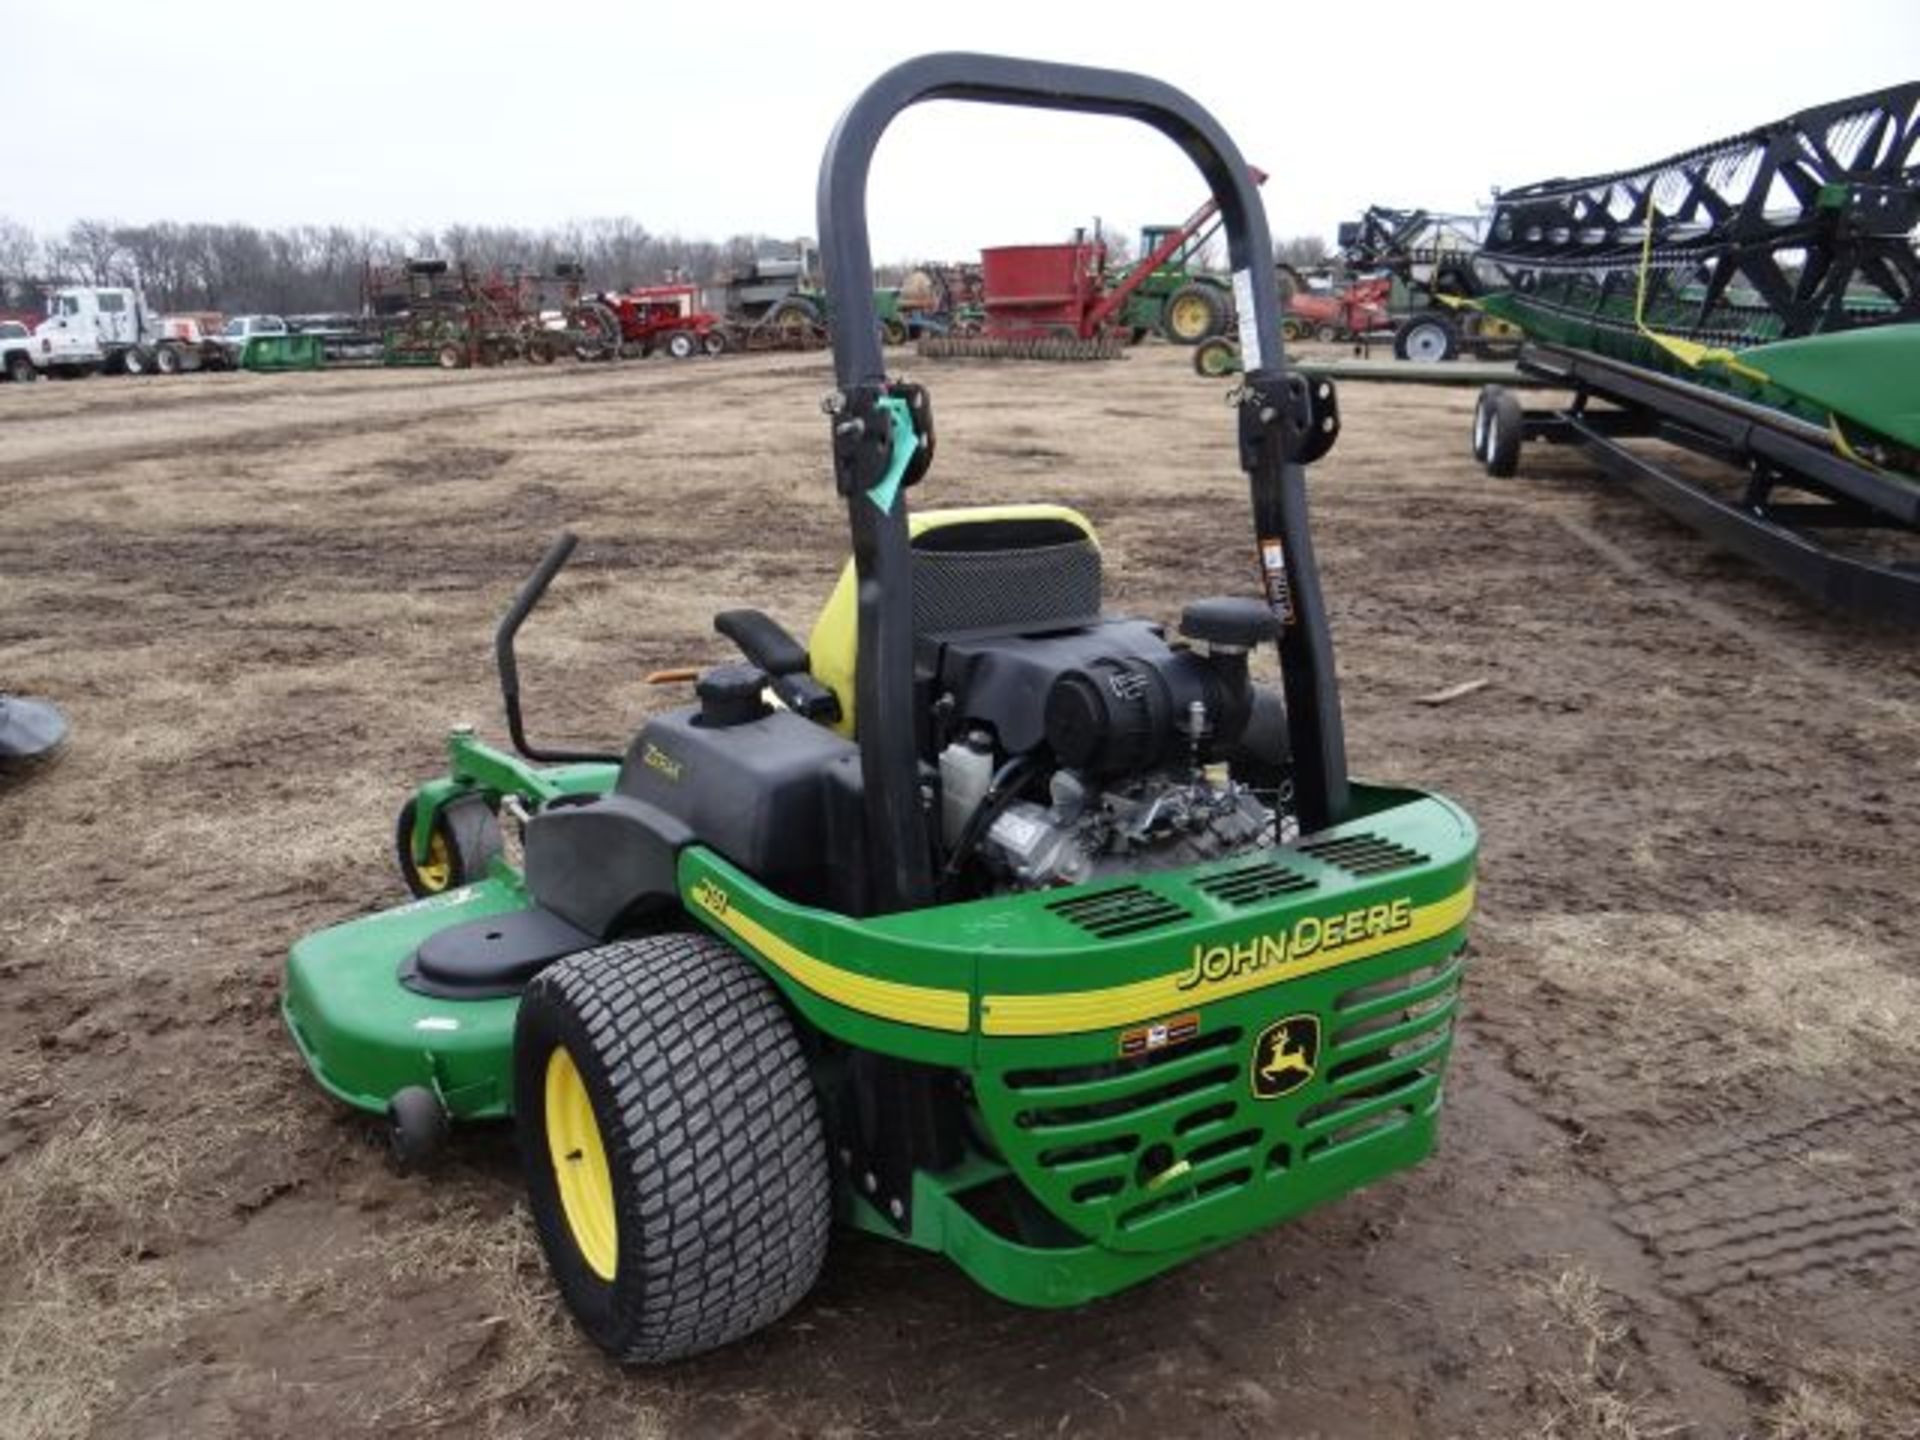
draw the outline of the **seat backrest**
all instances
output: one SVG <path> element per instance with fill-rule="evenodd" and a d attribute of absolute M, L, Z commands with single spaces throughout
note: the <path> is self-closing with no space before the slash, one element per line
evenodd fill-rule
<path fill-rule="evenodd" d="M 1087 518 L 1068 507 L 1048 504 L 1019 504 L 920 511 L 909 515 L 909 531 L 915 555 L 913 604 L 915 637 L 1001 630 L 1010 633 L 1091 623 L 1100 617 L 1101 565 L 1097 539 Z M 855 728 L 855 678 L 857 658 L 857 603 L 854 565 L 848 561 L 809 638 L 810 673 L 838 696 L 842 718 L 836 728 L 851 736 Z"/>

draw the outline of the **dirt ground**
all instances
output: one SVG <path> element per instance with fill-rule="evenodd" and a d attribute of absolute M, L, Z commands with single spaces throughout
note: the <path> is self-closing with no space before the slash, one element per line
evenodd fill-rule
<path fill-rule="evenodd" d="M 681 694 L 642 683 L 650 668 L 721 660 L 709 613 L 745 601 L 806 627 L 842 557 L 816 356 L 461 374 L 390 372 L 0 386 L 0 685 L 57 696 L 76 727 L 67 755 L 0 801 L 0 1436 L 510 1435 L 818 1437 L 1166 1433 L 1308 1437 L 1920 1436 L 1920 930 L 1912 913 L 1920 752 L 1920 658 L 1910 638 L 1830 617 L 1607 487 L 1577 456 L 1529 452 L 1518 479 L 1488 480 L 1466 454 L 1471 392 L 1348 386 L 1345 436 L 1311 481 L 1356 773 L 1440 788 L 1476 813 L 1485 849 L 1466 1013 L 1440 1153 L 1424 1167 L 1105 1303 L 1062 1316 L 1004 1307 L 937 1260 L 855 1236 L 839 1240 L 817 1293 L 769 1334 L 666 1372 L 622 1372 L 578 1339 L 548 1290 L 503 1129 L 470 1132 L 431 1180 L 391 1175 L 369 1129 L 311 1085 L 276 1016 L 282 954 L 299 933 L 397 900 L 392 815 L 458 720 L 501 734 L 488 642 L 494 617 L 555 530 L 573 525 L 587 543 L 526 638 L 531 723 L 550 737 L 613 741 Z M 1102 527 L 1113 606 L 1171 620 L 1185 598 L 1249 587 L 1249 529 L 1222 391 L 1163 348 L 1105 367 L 911 366 L 934 387 L 942 450 L 919 503 L 1065 498 Z M 1415 697 L 1476 678 L 1486 687 L 1438 709 Z"/>

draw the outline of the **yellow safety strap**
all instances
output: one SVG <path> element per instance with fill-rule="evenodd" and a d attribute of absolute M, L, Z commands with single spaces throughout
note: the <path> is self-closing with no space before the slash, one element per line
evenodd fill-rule
<path fill-rule="evenodd" d="M 1723 348 L 1709 346 L 1683 337 L 1660 333 L 1645 323 L 1644 314 L 1654 228 L 1657 210 L 1649 196 L 1635 306 L 1635 325 L 1638 333 L 1667 351 L 1689 367 L 1697 369 L 1709 364 L 1722 366 L 1732 372 L 1759 383 L 1767 383 L 1770 379 L 1765 373 L 1741 360 L 1736 352 Z"/>

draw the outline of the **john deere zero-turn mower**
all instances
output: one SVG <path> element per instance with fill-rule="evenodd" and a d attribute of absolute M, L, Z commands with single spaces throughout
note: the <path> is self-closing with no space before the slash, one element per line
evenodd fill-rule
<path fill-rule="evenodd" d="M 1180 91 L 1135 75 L 954 53 L 913 60 L 882 76 L 848 111 L 827 146 L 818 192 L 828 285 L 849 310 L 837 327 L 829 433 L 853 554 L 805 646 L 756 610 L 723 611 L 715 624 L 745 655 L 700 677 L 697 705 L 651 718 L 621 755 L 556 754 L 526 740 L 513 638 L 573 546 L 562 536 L 516 600 L 496 636 L 513 756 L 454 731 L 448 774 L 421 787 L 399 817 L 399 863 L 418 900 L 302 939 L 290 958 L 284 1014 L 316 1077 L 348 1104 L 386 1115 L 400 1156 L 418 1160 L 455 1120 L 515 1119 L 535 1223 L 563 1294 L 590 1335 L 617 1356 L 658 1361 L 716 1346 L 768 1324 L 806 1294 L 822 1265 L 831 1220 L 948 1256 L 993 1293 L 1024 1304 L 1067 1306 L 1115 1291 L 1421 1160 L 1433 1146 L 1473 886 L 1475 831 L 1467 815 L 1437 796 L 1349 781 L 1328 629 L 1308 533 L 1303 468 L 1336 434 L 1333 394 L 1282 366 L 1266 218 L 1240 153 L 1210 115 Z M 936 453 L 927 392 L 886 378 L 873 320 L 864 191 L 873 148 L 898 111 L 934 98 L 1132 116 L 1175 139 L 1208 180 L 1225 216 L 1250 363 L 1238 416 L 1241 461 L 1250 482 L 1260 594 L 1191 603 L 1176 630 L 1103 613 L 1101 551 L 1088 520 L 1058 504 L 910 511 Z M 1248 653 L 1269 642 L 1280 652 L 1279 692 L 1249 679 Z"/>

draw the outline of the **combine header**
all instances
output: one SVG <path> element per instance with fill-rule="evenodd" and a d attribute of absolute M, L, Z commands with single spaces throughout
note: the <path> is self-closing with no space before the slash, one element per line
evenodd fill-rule
<path fill-rule="evenodd" d="M 1497 203 L 1477 265 L 1479 308 L 1527 333 L 1519 370 L 1531 380 L 1572 390 L 1570 405 L 1527 412 L 1514 392 L 1492 385 L 1480 395 L 1473 450 L 1492 474 L 1513 474 L 1523 439 L 1580 445 L 1614 476 L 1685 521 L 1831 603 L 1920 622 L 1920 570 L 1911 543 L 1920 530 L 1920 199 L 1920 81 L 1816 108 L 1646 167 L 1580 180 L 1559 180 L 1507 190 Z M 1730 483 L 1710 484 L 1622 441 L 1653 436 L 1734 467 Z"/>

